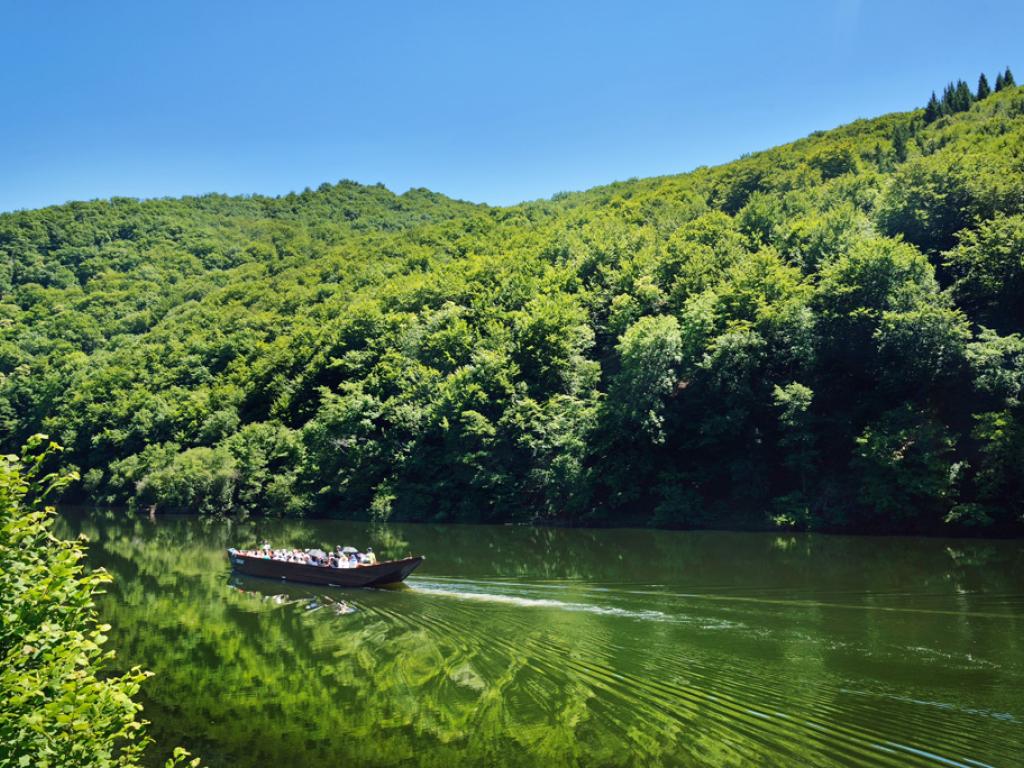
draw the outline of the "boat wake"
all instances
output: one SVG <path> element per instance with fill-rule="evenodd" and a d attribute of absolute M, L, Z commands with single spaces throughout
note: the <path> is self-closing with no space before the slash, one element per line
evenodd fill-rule
<path fill-rule="evenodd" d="M 602 616 L 610 616 L 640 621 L 687 624 L 699 624 L 706 629 L 730 629 L 740 627 L 740 623 L 724 620 L 710 620 L 706 617 L 698 617 L 681 614 L 671 614 L 661 610 L 651 609 L 639 610 L 612 606 L 561 600 L 548 597 L 534 597 L 527 594 L 506 593 L 481 590 L 479 583 L 460 581 L 435 582 L 417 580 L 408 584 L 411 590 L 417 593 L 456 599 L 531 608 L 553 609 L 563 611 L 587 613 Z M 493 587 L 494 583 L 485 583 L 487 587 Z"/>

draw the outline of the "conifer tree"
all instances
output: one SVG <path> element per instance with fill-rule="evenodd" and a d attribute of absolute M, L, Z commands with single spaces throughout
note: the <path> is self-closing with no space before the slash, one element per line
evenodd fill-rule
<path fill-rule="evenodd" d="M 896 127 L 893 133 L 892 144 L 893 142 L 893 153 L 897 162 L 905 162 L 907 158 L 907 132 L 905 127 L 901 124 Z"/>
<path fill-rule="evenodd" d="M 886 157 L 883 149 L 881 143 L 876 141 L 872 155 L 872 160 L 875 166 L 881 170 L 886 168 Z"/>
<path fill-rule="evenodd" d="M 955 98 L 955 89 L 953 83 L 948 83 L 943 92 L 943 96 L 941 102 L 943 116 L 952 114 L 956 111 L 954 106 Z"/>
<path fill-rule="evenodd" d="M 969 109 L 974 99 L 973 95 L 967 83 L 962 80 L 958 80 L 955 91 L 954 99 L 955 111 L 959 112 L 966 111 Z"/>
<path fill-rule="evenodd" d="M 1015 81 L 1012 73 L 1008 65 L 1004 73 L 1003 80 L 1004 87 L 1008 88 L 1011 87 L 1015 87 Z"/>
<path fill-rule="evenodd" d="M 979 78 L 976 95 L 976 100 L 982 100 L 991 94 L 991 90 L 985 74 L 981 73 Z"/>
<path fill-rule="evenodd" d="M 924 119 L 926 124 L 930 124 L 943 115 L 942 106 L 936 96 L 935 92 L 933 91 L 924 112 Z"/>
<path fill-rule="evenodd" d="M 996 77 L 994 90 L 997 92 L 1001 91 L 1004 87 L 1003 73 L 997 73 L 997 77 Z"/>

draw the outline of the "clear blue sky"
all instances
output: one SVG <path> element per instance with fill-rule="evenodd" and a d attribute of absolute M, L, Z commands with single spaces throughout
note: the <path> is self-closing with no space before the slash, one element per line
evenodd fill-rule
<path fill-rule="evenodd" d="M 951 79 L 962 77 L 974 86 L 982 69 L 991 77 L 1008 63 L 1024 83 L 1024 3 L 866 0 L 747 2 L 509 2 L 492 9 L 487 2 L 203 2 L 61 2 L 0 0 L 0 105 L 0 211 L 116 195 L 147 197 L 218 192 L 279 194 L 344 178 L 383 184 L 398 192 L 421 186 L 467 200 L 504 204 L 633 177 L 674 173 L 718 163 L 855 119 L 919 106 Z"/>

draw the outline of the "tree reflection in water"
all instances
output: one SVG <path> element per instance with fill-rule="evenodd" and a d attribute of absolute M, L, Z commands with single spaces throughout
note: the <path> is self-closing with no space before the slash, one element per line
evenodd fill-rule
<path fill-rule="evenodd" d="M 91 563 L 109 568 L 116 580 L 101 606 L 121 665 L 143 664 L 157 673 L 145 688 L 146 715 L 159 742 L 185 744 L 213 765 L 313 764 L 323 761 L 363 765 L 567 765 L 934 764 L 934 759 L 1007 764 L 1022 763 L 1024 736 L 1020 691 L 1024 678 L 1022 548 L 1020 543 L 757 534 L 571 530 L 474 526 L 381 525 L 293 520 L 220 523 L 190 518 L 136 519 L 112 512 L 67 516 L 64 532 L 89 535 Z M 334 590 L 230 575 L 223 548 L 253 544 L 265 538 L 280 546 L 371 545 L 385 558 L 425 552 L 429 559 L 404 589 Z"/>

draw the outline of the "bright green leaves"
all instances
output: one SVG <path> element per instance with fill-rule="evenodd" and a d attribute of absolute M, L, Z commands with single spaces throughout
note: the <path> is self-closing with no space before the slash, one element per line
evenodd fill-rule
<path fill-rule="evenodd" d="M 598 374 L 597 365 L 585 358 L 593 344 L 593 331 L 587 323 L 587 315 L 577 300 L 572 294 L 557 294 L 537 297 L 513 317 L 512 324 L 514 341 L 513 359 L 523 380 L 532 396 L 542 399 L 558 394 L 577 394 L 594 386 Z"/>
<path fill-rule="evenodd" d="M 934 296 L 938 289 L 933 269 L 925 257 L 910 245 L 885 238 L 875 238 L 857 242 L 850 250 L 834 261 L 827 263 L 821 270 L 815 299 L 819 312 L 827 318 L 853 318 L 862 313 L 877 319 L 883 311 L 905 311 L 913 308 L 921 301 Z"/>
<path fill-rule="evenodd" d="M 663 442 L 664 401 L 676 389 L 679 364 L 682 360 L 683 342 L 679 322 L 672 316 L 643 317 L 627 329 L 616 346 L 620 367 L 610 386 L 607 407 L 609 413 L 628 431 L 639 429 L 651 442 Z"/>
<path fill-rule="evenodd" d="M 668 292 L 673 306 L 679 306 L 690 296 L 712 287 L 724 277 L 726 270 L 740 259 L 744 252 L 744 238 L 730 217 L 718 211 L 703 215 L 677 229 L 668 240 L 665 257 L 661 259 L 656 268 L 658 279 Z"/>
<path fill-rule="evenodd" d="M 82 543 L 57 539 L 52 532 L 54 510 L 38 508 L 38 493 L 61 486 L 67 479 L 58 474 L 43 474 L 42 467 L 48 453 L 42 436 L 26 445 L 24 457 L 0 456 L 0 746 L 0 766 L 111 768 L 136 766 L 148 741 L 140 718 L 141 706 L 132 700 L 149 674 L 135 668 L 121 675 L 108 674 L 104 668 L 113 653 L 103 648 L 109 626 L 97 623 L 93 595 L 111 578 L 103 571 L 84 572 Z"/>
<path fill-rule="evenodd" d="M 946 253 L 946 266 L 954 279 L 952 291 L 957 303 L 966 310 L 981 324 L 1003 332 L 1019 332 L 1024 330 L 1024 215 L 1000 216 L 982 223 L 977 229 L 960 232 L 958 245 Z"/>
<path fill-rule="evenodd" d="M 823 179 L 826 180 L 849 173 L 856 173 L 859 169 L 859 160 L 853 144 L 847 141 L 829 143 L 811 154 L 807 161 L 810 166 L 818 170 L 821 174 Z"/>
<path fill-rule="evenodd" d="M 992 147 L 990 152 L 972 145 L 969 153 L 947 151 L 909 161 L 897 170 L 878 211 L 878 222 L 884 232 L 892 236 L 901 235 L 928 253 L 937 253 L 955 246 L 957 233 L 999 213 L 1020 213 L 1024 208 L 1024 175 L 1007 147 Z"/>

